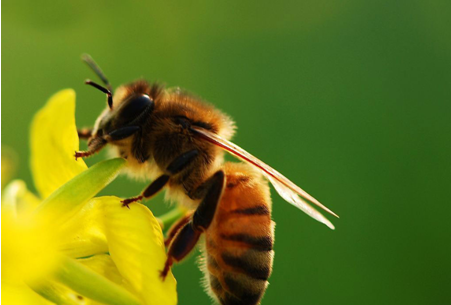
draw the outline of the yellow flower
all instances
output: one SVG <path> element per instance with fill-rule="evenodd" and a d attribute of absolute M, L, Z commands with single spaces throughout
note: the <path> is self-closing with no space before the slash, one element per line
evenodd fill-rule
<path fill-rule="evenodd" d="M 114 159 L 101 162 L 88 169 L 82 160 L 76 161 L 73 156 L 79 145 L 74 119 L 75 103 L 75 93 L 71 90 L 63 90 L 52 97 L 47 104 L 34 118 L 31 129 L 31 167 L 34 181 L 39 197 L 28 191 L 23 181 L 17 180 L 10 183 L 2 194 L 2 301 L 6 304 L 144 304 L 172 305 L 177 303 L 176 282 L 171 273 L 163 282 L 159 277 L 159 271 L 163 268 L 166 257 L 161 227 L 149 209 L 141 204 L 130 205 L 130 209 L 123 208 L 118 197 L 105 197 L 91 198 L 115 178 L 125 163 L 123 159 Z"/>

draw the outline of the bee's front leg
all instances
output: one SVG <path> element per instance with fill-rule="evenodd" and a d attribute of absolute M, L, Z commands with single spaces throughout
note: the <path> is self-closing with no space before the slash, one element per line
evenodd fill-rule
<path fill-rule="evenodd" d="M 108 142 L 102 137 L 98 137 L 94 138 L 90 138 L 88 145 L 88 150 L 86 151 L 76 151 L 74 156 L 75 156 L 76 161 L 79 157 L 80 158 L 88 157 L 96 153 L 102 149 Z"/>
<path fill-rule="evenodd" d="M 131 136 L 141 129 L 137 126 L 127 126 L 114 130 L 108 134 L 103 136 L 92 135 L 92 130 L 84 132 L 82 131 L 78 131 L 79 135 L 86 136 L 89 134 L 90 136 L 88 140 L 88 151 L 79 151 L 75 152 L 75 159 L 82 157 L 88 157 L 100 151 L 107 143 L 117 141 Z"/>

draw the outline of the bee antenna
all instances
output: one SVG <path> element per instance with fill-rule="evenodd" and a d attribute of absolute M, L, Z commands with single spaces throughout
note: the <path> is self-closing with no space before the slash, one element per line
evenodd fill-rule
<path fill-rule="evenodd" d="M 110 92 L 112 93 L 113 91 L 112 87 L 107 78 L 102 70 L 99 66 L 93 59 L 89 54 L 83 54 L 81 57 L 82 61 L 84 61 L 94 72 L 102 81 Z"/>
<path fill-rule="evenodd" d="M 92 86 L 97 89 L 101 91 L 106 94 L 107 94 L 107 100 L 109 108 L 111 109 L 113 108 L 113 104 L 112 95 L 111 91 L 104 87 L 88 79 L 88 80 L 85 81 L 85 84 Z"/>

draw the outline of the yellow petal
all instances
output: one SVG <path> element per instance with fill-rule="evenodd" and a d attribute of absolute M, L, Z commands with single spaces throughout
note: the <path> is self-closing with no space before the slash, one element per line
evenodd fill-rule
<path fill-rule="evenodd" d="M 125 160 L 120 158 L 106 160 L 98 163 L 78 175 L 59 188 L 43 201 L 35 210 L 34 214 L 39 217 L 42 221 L 50 223 L 57 227 L 72 217 L 82 208 L 85 203 L 100 191 L 113 180 L 114 180 L 119 173 L 121 169 L 125 164 Z"/>
<path fill-rule="evenodd" d="M 32 282 L 46 276 L 51 273 L 59 262 L 57 258 L 56 247 L 56 240 L 53 235 L 54 229 L 51 225 L 45 226 L 32 221 L 28 218 L 23 219 L 19 218 L 15 219 L 10 217 L 10 214 L 2 214 L 1 221 L 2 233 L 2 254 L 1 258 L 2 264 L 2 282 L 17 283 L 25 280 Z"/>
<path fill-rule="evenodd" d="M 123 279 L 119 272 L 110 255 L 106 254 L 99 254 L 88 258 L 76 260 L 92 270 L 107 278 L 113 282 L 119 285 L 123 285 Z"/>
<path fill-rule="evenodd" d="M 160 224 L 146 207 L 140 204 L 132 204 L 129 209 L 123 207 L 118 197 L 99 197 L 90 200 L 79 213 L 63 226 L 60 230 L 68 239 L 64 244 L 64 253 L 73 257 L 80 257 L 109 251 L 110 255 L 96 255 L 92 258 L 77 260 L 111 281 L 115 283 L 124 285 L 124 287 L 142 300 L 144 304 L 172 305 L 177 303 L 176 282 L 171 272 L 164 282 L 159 278 L 159 272 L 163 269 L 166 258 L 163 237 Z"/>
<path fill-rule="evenodd" d="M 78 261 L 87 267 L 101 275 L 107 278 L 111 281 L 123 287 L 124 281 L 117 268 L 112 260 L 110 255 L 104 254 L 99 254 L 101 255 L 96 255 L 89 258 L 83 259 L 79 259 Z M 96 305 L 101 303 L 91 300 L 87 300 L 86 305 Z"/>
<path fill-rule="evenodd" d="M 61 233 L 60 249 L 62 253 L 73 258 L 80 258 L 108 252 L 108 247 L 106 237 L 103 228 L 103 217 L 101 209 L 94 205 L 94 201 L 90 200 L 80 211 L 59 229 Z"/>
<path fill-rule="evenodd" d="M 15 218 L 19 215 L 23 216 L 30 215 L 35 208 L 39 205 L 40 201 L 34 194 L 28 191 L 25 182 L 21 180 L 14 180 L 6 186 L 6 187 L 3 191 L 2 204 L 2 213 L 8 213 L 10 217 Z"/>
<path fill-rule="evenodd" d="M 35 116 L 31 125 L 31 168 L 35 185 L 42 198 L 46 198 L 58 188 L 72 178 L 86 169 L 87 167 L 83 160 L 76 161 L 74 157 L 75 151 L 79 149 L 79 142 L 75 122 L 75 92 L 70 89 L 66 89 L 59 92 L 52 96 L 45 106 Z"/>
<path fill-rule="evenodd" d="M 148 208 L 140 204 L 136 203 L 131 204 L 129 209 L 122 207 L 120 199 L 115 197 L 102 197 L 93 199 L 102 207 L 104 219 L 105 232 L 107 239 L 109 248 L 109 252 L 121 275 L 125 279 L 131 290 L 136 292 L 142 299 L 146 305 L 172 305 L 177 304 L 176 283 L 171 271 L 163 282 L 160 277 L 160 272 L 163 268 L 167 257 L 164 245 L 164 241 L 162 231 L 160 225 Z"/>
<path fill-rule="evenodd" d="M 15 285 L 7 284 L 2 281 L 1 290 L 1 298 L 2 304 L 27 305 L 33 304 L 34 305 L 49 305 L 54 304 L 46 300 L 35 292 L 30 289 L 27 285 L 23 284 L 24 283 Z"/>

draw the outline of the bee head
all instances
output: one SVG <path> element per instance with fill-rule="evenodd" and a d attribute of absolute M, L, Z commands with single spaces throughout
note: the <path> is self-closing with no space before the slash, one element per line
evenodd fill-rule
<path fill-rule="evenodd" d="M 93 134 L 95 136 L 103 136 L 109 134 L 114 131 L 124 127 L 141 126 L 143 122 L 154 109 L 154 101 L 149 95 L 142 93 L 133 93 L 125 97 L 122 97 L 113 103 L 113 99 L 108 96 L 108 106 L 102 113 L 97 120 L 94 127 Z"/>
<path fill-rule="evenodd" d="M 131 84 L 120 87 L 114 96 L 114 104 L 113 101 L 113 90 L 106 76 L 100 68 L 88 54 L 83 54 L 82 59 L 95 73 L 103 82 L 106 86 L 104 87 L 90 80 L 86 80 L 85 83 L 101 91 L 107 95 L 107 102 L 108 106 L 97 119 L 92 133 L 91 140 L 101 137 L 108 136 L 113 140 L 121 139 L 129 136 L 141 128 L 146 119 L 153 110 L 155 105 L 154 100 L 158 95 L 161 90 L 151 90 L 146 82 L 142 81 L 137 81 Z"/>

